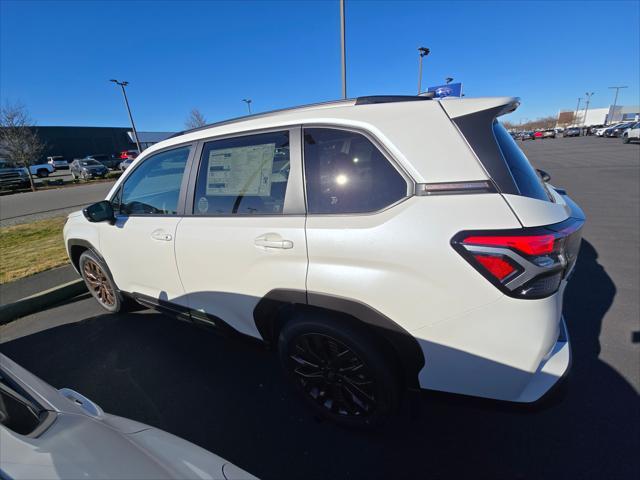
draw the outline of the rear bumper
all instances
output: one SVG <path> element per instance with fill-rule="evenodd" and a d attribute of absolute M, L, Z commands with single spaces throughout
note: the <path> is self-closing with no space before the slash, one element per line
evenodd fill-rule
<path fill-rule="evenodd" d="M 563 285 L 558 293 L 546 298 L 537 300 L 526 300 L 503 297 L 494 302 L 457 317 L 441 321 L 434 325 L 411 332 L 419 343 L 425 359 L 425 365 L 419 373 L 419 381 L 421 388 L 512 402 L 529 403 L 537 401 L 546 393 L 568 372 L 571 362 L 570 344 L 562 313 L 562 297 L 566 281 L 562 281 Z"/>
<path fill-rule="evenodd" d="M 531 403 L 537 401 L 555 386 L 557 382 L 566 376 L 569 372 L 572 360 L 571 349 L 567 330 L 564 318 L 561 321 L 559 339 L 547 356 L 541 363 L 539 367 L 519 397 L 514 401 L 522 403 Z"/>

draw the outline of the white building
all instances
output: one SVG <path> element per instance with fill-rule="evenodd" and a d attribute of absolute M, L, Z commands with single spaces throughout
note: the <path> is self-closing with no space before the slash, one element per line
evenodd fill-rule
<path fill-rule="evenodd" d="M 640 106 L 629 106 L 617 105 L 614 112 L 613 106 L 602 108 L 590 108 L 586 113 L 584 108 L 579 109 L 576 114 L 575 110 L 565 110 L 558 113 L 556 124 L 557 127 L 577 126 L 589 126 L 610 124 L 625 121 L 640 120 Z"/>

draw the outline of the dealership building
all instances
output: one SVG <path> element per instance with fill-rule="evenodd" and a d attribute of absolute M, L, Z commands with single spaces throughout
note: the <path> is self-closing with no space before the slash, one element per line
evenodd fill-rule
<path fill-rule="evenodd" d="M 42 157 L 58 155 L 63 156 L 68 159 L 80 158 L 94 154 L 114 154 L 126 150 L 138 149 L 137 148 L 131 128 L 121 127 L 85 127 L 63 126 L 40 126 L 34 127 L 41 142 L 45 143 L 45 152 Z M 138 133 L 140 144 L 143 150 L 156 143 L 172 136 L 174 132 L 148 132 L 140 131 Z"/>
<path fill-rule="evenodd" d="M 610 106 L 607 108 L 591 108 L 585 113 L 584 107 L 577 111 L 571 110 L 559 111 L 556 124 L 557 127 L 604 125 L 627 121 L 636 121 L 640 120 L 640 106 L 628 106 L 618 105 L 614 107 Z"/>

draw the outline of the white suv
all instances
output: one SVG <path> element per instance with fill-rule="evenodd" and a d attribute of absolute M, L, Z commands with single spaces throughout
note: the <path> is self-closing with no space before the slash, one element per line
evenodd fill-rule
<path fill-rule="evenodd" d="M 70 259 L 102 306 L 115 313 L 131 299 L 188 320 L 257 338 L 278 350 L 285 371 L 311 405 L 326 416 L 346 424 L 373 424 L 385 418 L 398 406 L 403 391 L 423 388 L 517 402 L 535 402 L 569 370 L 570 348 L 562 314 L 562 294 L 577 257 L 584 215 L 564 192 L 544 183 L 496 117 L 517 108 L 517 98 L 448 99 L 442 102 L 424 97 L 389 96 L 361 98 L 255 115 L 183 132 L 144 151 L 109 192 L 107 200 L 70 215 L 63 232 Z"/>

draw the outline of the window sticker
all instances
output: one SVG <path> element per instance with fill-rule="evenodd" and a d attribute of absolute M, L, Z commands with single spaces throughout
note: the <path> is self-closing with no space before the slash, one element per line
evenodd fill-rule
<path fill-rule="evenodd" d="M 197 207 L 199 212 L 202 213 L 207 213 L 209 208 L 209 204 L 207 198 L 203 196 L 198 200 Z"/>
<path fill-rule="evenodd" d="M 237 147 L 209 151 L 206 192 L 206 196 L 231 196 L 235 195 L 266 196 L 271 196 L 271 179 L 275 150 L 275 143 Z"/>

